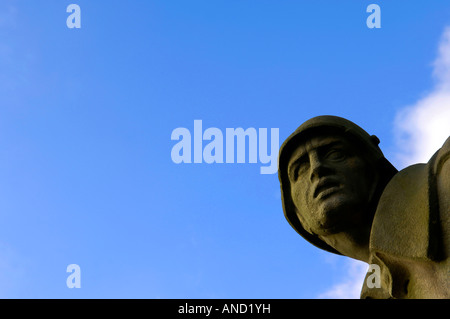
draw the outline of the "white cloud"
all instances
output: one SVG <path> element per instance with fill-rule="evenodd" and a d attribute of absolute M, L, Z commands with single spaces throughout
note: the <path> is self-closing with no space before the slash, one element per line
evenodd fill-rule
<path fill-rule="evenodd" d="M 365 276 L 368 270 L 368 266 L 366 263 L 356 260 L 349 260 L 341 267 L 344 268 L 343 275 L 340 282 L 334 285 L 329 289 L 323 293 L 319 294 L 318 298 L 323 299 L 359 299 Z"/>
<path fill-rule="evenodd" d="M 403 168 L 411 164 L 427 162 L 430 158 L 444 143 L 450 132 L 450 27 L 446 27 L 439 44 L 438 56 L 433 65 L 433 75 L 437 81 L 432 91 L 412 105 L 405 108 L 399 111 L 396 117 L 394 131 L 396 135 L 398 150 L 396 161 L 398 168 Z"/>

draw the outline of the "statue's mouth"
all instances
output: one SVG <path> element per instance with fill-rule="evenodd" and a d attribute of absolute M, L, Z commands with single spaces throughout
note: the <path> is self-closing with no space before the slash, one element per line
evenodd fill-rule
<path fill-rule="evenodd" d="M 338 182 L 334 180 L 329 178 L 325 178 L 318 183 L 315 188 L 313 195 L 314 198 L 322 198 L 322 199 L 340 190 L 342 185 Z"/>

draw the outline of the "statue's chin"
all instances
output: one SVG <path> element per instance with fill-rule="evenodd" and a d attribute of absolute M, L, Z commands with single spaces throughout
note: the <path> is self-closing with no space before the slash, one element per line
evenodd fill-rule
<path fill-rule="evenodd" d="M 336 195 L 326 199 L 320 204 L 319 220 L 312 231 L 318 235 L 328 235 L 342 232 L 354 227 L 358 227 L 362 220 L 361 212 L 363 211 L 359 205 L 353 201 L 349 200 L 343 196 Z"/>

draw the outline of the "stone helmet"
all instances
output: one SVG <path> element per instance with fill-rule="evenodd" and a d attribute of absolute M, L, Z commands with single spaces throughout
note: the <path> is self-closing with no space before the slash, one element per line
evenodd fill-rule
<path fill-rule="evenodd" d="M 290 181 L 288 177 L 287 168 L 292 152 L 296 149 L 301 141 L 317 132 L 323 132 L 328 129 L 341 134 L 357 144 L 367 158 L 370 158 L 371 162 L 375 164 L 375 168 L 379 173 L 378 184 L 370 205 L 372 205 L 371 213 L 374 214 L 379 198 L 384 188 L 389 181 L 398 171 L 384 156 L 378 145 L 381 141 L 374 135 L 370 135 L 359 126 L 350 121 L 340 117 L 327 115 L 315 117 L 305 122 L 293 133 L 286 139 L 280 148 L 278 162 L 278 175 L 280 183 L 282 204 L 285 217 L 289 223 L 301 236 L 314 245 L 329 252 L 341 255 L 337 250 L 327 244 L 316 235 L 309 232 L 304 228 L 297 214 L 302 214 L 302 212 L 298 212 L 291 197 Z"/>

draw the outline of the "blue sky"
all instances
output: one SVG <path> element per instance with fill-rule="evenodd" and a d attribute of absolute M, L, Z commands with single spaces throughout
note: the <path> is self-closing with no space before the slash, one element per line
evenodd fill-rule
<path fill-rule="evenodd" d="M 450 4 L 444 1 L 196 1 L 2 0 L 0 12 L 0 298 L 294 298 L 355 297 L 354 284 L 360 287 L 361 268 L 345 257 L 334 256 L 313 247 L 295 233 L 283 216 L 277 175 L 260 175 L 260 164 L 174 164 L 171 158 L 171 132 L 181 126 L 193 131 L 194 120 L 202 120 L 203 128 L 279 128 L 279 144 L 302 122 L 314 116 L 328 114 L 346 117 L 380 138 L 384 153 L 399 169 L 406 164 L 404 158 L 428 158 L 429 154 L 410 154 L 400 145 L 441 145 L 448 134 L 450 66 L 450 37 L 446 28 L 450 23 Z M 67 29 L 67 6 L 72 3 L 80 5 L 82 29 Z M 381 29 L 368 29 L 366 7 L 373 2 L 381 7 Z M 82 289 L 68 289 L 66 267 L 70 264 L 80 265 Z M 417 137 L 411 131 L 426 132 Z"/>

